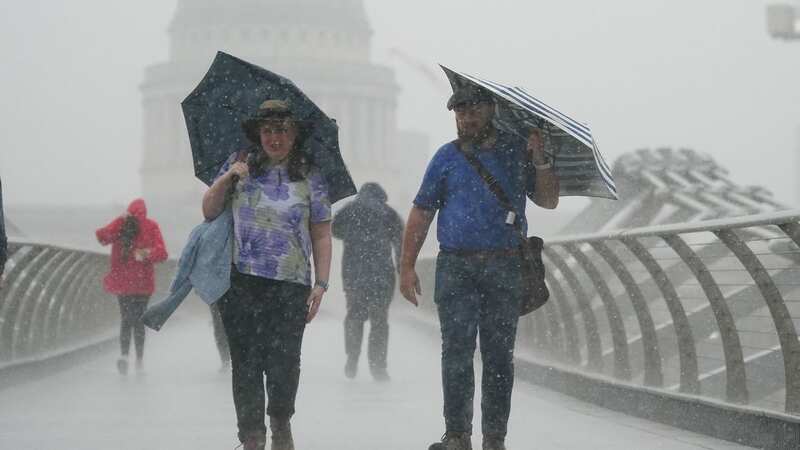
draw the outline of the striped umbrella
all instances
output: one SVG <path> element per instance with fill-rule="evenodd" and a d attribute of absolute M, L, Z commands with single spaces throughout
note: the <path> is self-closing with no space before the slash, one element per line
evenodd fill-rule
<path fill-rule="evenodd" d="M 586 124 L 577 121 L 532 96 L 519 87 L 510 87 L 460 72 L 441 66 L 447 76 L 454 91 L 468 85 L 477 85 L 489 91 L 495 96 L 497 108 L 494 123 L 498 129 L 517 135 L 527 140 L 533 128 L 541 129 L 545 137 L 545 150 L 554 162 L 556 175 L 559 180 L 561 196 L 584 196 L 617 199 L 617 190 L 609 168 L 598 150 L 590 129 Z"/>

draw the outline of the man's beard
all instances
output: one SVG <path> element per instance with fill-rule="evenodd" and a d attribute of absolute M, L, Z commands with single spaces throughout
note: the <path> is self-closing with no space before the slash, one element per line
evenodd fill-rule
<path fill-rule="evenodd" d="M 474 132 L 469 132 L 464 130 L 460 127 L 457 127 L 458 136 L 460 141 L 471 144 L 475 146 L 479 146 L 489 139 L 494 135 L 494 129 L 491 122 L 488 122 L 484 127 Z"/>

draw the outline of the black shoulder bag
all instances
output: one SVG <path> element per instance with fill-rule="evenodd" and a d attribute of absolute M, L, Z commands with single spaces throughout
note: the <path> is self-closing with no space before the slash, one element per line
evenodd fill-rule
<path fill-rule="evenodd" d="M 523 231 L 519 222 L 516 217 L 516 213 L 511 203 L 495 177 L 484 167 L 475 154 L 463 149 L 460 142 L 456 141 L 454 143 L 461 153 L 486 183 L 489 189 L 496 197 L 501 205 L 508 213 L 513 215 L 513 224 L 521 242 L 521 251 L 524 295 L 520 308 L 520 317 L 536 310 L 545 304 L 549 297 L 549 291 L 545 282 L 545 270 L 541 255 L 543 247 L 543 240 L 536 236 L 526 236 Z"/>

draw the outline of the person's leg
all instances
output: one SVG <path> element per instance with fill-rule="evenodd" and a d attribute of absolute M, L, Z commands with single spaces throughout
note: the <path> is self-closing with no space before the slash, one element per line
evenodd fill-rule
<path fill-rule="evenodd" d="M 444 401 L 444 414 L 447 433 L 462 433 L 471 434 L 472 426 L 474 390 L 474 374 L 473 363 L 476 341 L 479 312 L 479 298 L 471 274 L 471 264 L 463 258 L 446 254 L 440 254 L 437 261 L 434 299 L 437 305 L 442 337 L 442 377 Z"/>
<path fill-rule="evenodd" d="M 307 306 L 305 302 L 310 292 L 310 288 L 301 284 L 278 281 L 272 281 L 266 301 L 272 305 L 265 325 L 268 335 L 265 370 L 268 401 L 267 414 L 271 417 L 289 418 L 295 413 L 295 399 L 299 384 L 301 345 L 306 323 Z"/>
<path fill-rule="evenodd" d="M 273 305 L 266 323 L 269 336 L 266 359 L 266 386 L 268 399 L 267 414 L 270 418 L 272 449 L 289 450 L 294 449 L 290 420 L 295 411 L 295 401 L 299 383 L 302 340 L 306 322 L 307 307 L 306 302 L 311 288 L 300 284 L 277 281 L 271 283 L 270 295 L 267 301 Z"/>
<path fill-rule="evenodd" d="M 346 290 L 347 311 L 344 321 L 345 349 L 347 357 L 347 362 L 345 368 L 345 373 L 348 378 L 352 378 L 356 376 L 358 362 L 360 355 L 362 345 L 363 337 L 364 324 L 368 316 L 363 290 Z"/>
<path fill-rule="evenodd" d="M 120 334 L 119 338 L 120 344 L 120 353 L 123 357 L 127 357 L 129 353 L 133 321 L 132 320 L 132 312 L 131 307 L 132 299 L 128 296 L 119 296 L 118 301 L 120 312 Z"/>
<path fill-rule="evenodd" d="M 263 357 L 265 337 L 263 324 L 265 319 L 263 295 L 264 285 L 253 277 L 240 274 L 232 268 L 231 288 L 218 302 L 220 313 L 229 344 L 232 369 L 232 390 L 240 441 L 243 442 L 255 435 L 265 440 L 266 431 L 265 418 L 265 398 L 263 378 L 264 364 Z"/>
<path fill-rule="evenodd" d="M 230 352 L 228 343 L 221 317 L 218 304 L 213 304 L 209 306 L 211 314 L 214 338 L 222 364 L 223 368 L 227 368 L 230 364 Z"/>
<path fill-rule="evenodd" d="M 389 330 L 388 316 L 391 297 L 385 293 L 378 293 L 375 298 L 370 298 L 370 303 L 368 308 L 370 325 L 370 330 L 368 346 L 368 357 L 371 370 L 376 379 L 383 380 L 388 379 L 387 368 L 387 361 Z"/>
<path fill-rule="evenodd" d="M 132 303 L 131 312 L 133 324 L 133 335 L 137 361 L 137 368 L 141 368 L 143 358 L 145 339 L 145 326 L 141 319 L 147 307 L 149 297 L 145 296 L 136 296 Z"/>
<path fill-rule="evenodd" d="M 128 358 L 131 340 L 131 335 L 133 327 L 132 298 L 128 296 L 119 296 L 118 301 L 120 312 L 120 332 L 119 336 L 120 348 L 120 356 L 117 361 L 117 368 L 120 373 L 124 375 L 128 373 Z"/>
<path fill-rule="evenodd" d="M 483 363 L 482 378 L 482 430 L 485 442 L 494 442 L 489 448 L 500 448 L 506 434 L 511 405 L 511 398 L 514 379 L 514 350 L 522 291 L 522 278 L 519 263 L 515 258 L 498 258 L 488 263 L 480 277 L 481 301 L 481 313 L 479 329 L 481 354 Z"/>

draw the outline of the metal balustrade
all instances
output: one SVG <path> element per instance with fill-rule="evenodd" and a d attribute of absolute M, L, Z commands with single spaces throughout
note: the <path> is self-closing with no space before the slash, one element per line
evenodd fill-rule
<path fill-rule="evenodd" d="M 108 270 L 108 254 L 80 249 L 18 241 L 10 241 L 9 246 L 9 257 L 3 277 L 3 287 L 0 291 L 0 368 L 41 360 L 94 344 L 115 337 L 119 327 L 119 315 L 116 299 L 102 290 L 102 278 Z M 174 269 L 174 262 L 157 266 L 158 286 L 164 289 L 167 283 L 164 279 Z"/>
<path fill-rule="evenodd" d="M 609 377 L 627 384 L 713 398 L 730 403 L 800 415 L 800 346 L 797 335 L 800 313 L 800 210 L 728 219 L 545 239 L 544 259 L 552 298 L 545 307 L 526 317 L 520 322 L 518 347 L 542 361 L 550 361 L 575 372 Z M 434 259 L 422 259 L 418 267 L 428 308 L 432 313 Z"/>

